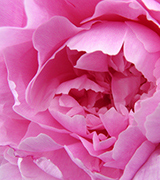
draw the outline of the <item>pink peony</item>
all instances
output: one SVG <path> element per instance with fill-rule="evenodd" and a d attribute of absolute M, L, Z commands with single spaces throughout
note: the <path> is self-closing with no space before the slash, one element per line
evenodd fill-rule
<path fill-rule="evenodd" d="M 160 39 L 160 0 L 155 0 L 0 0 L 0 104 L 0 180 L 132 180 L 160 180 L 160 169 L 159 165 L 160 153 Z"/>

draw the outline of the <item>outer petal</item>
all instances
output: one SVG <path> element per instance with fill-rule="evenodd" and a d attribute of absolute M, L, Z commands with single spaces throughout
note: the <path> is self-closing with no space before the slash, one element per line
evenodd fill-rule
<path fill-rule="evenodd" d="M 135 180 L 145 180 L 143 179 L 147 180 L 156 179 L 154 180 L 158 179 L 156 180 L 160 179 L 160 150 L 159 145 L 157 148 L 152 154 L 147 161 L 140 169 L 136 174 L 134 178 L 132 179 Z"/>
<path fill-rule="evenodd" d="M 22 177 L 17 166 L 15 165 L 9 164 L 11 163 L 7 163 L 0 166 L 0 180 L 10 180 L 8 179 L 22 180 Z"/>
<path fill-rule="evenodd" d="M 51 19 L 37 28 L 34 34 L 33 38 L 33 42 L 36 49 L 38 50 L 39 54 L 39 65 L 42 66 L 54 53 L 59 47 L 61 47 L 66 40 L 74 35 L 79 32 L 83 28 L 78 28 L 72 24 L 69 20 L 63 17 L 57 16 L 56 16 Z"/>
<path fill-rule="evenodd" d="M 71 64 L 68 60 L 65 49 L 63 49 L 55 55 L 54 59 L 49 60 L 41 70 L 42 71 L 37 72 L 36 76 L 32 80 L 27 88 L 26 93 L 26 99 L 30 106 L 39 111 L 46 110 L 48 107 L 55 93 L 55 91 L 60 82 L 68 80 L 69 77 L 75 77 L 73 70 L 73 68 Z"/>
<path fill-rule="evenodd" d="M 153 71 L 155 67 L 155 64 L 158 59 L 160 56 L 160 52 L 154 53 L 148 53 L 146 49 L 145 49 L 143 45 L 133 32 L 129 30 L 126 36 L 124 44 L 124 55 L 127 61 L 128 61 L 134 64 L 137 69 L 138 70 L 150 81 L 155 81 L 155 77 L 153 75 Z M 154 44 L 154 41 L 151 43 Z M 141 26 L 140 27 L 141 29 Z"/>
<path fill-rule="evenodd" d="M 39 24 L 44 22 L 44 21 L 48 20 L 52 17 L 57 15 L 65 17 L 71 21 L 73 23 L 77 25 L 83 20 L 86 18 L 90 17 L 94 13 L 94 9 L 96 5 L 100 0 L 87 0 L 89 1 L 81 0 L 82 1 L 74 0 L 58 0 L 60 1 L 52 0 L 25 0 L 26 14 L 27 12 L 28 20 L 28 26 L 31 27 L 35 27 Z"/>
<path fill-rule="evenodd" d="M 71 37 L 67 43 L 66 43 L 69 48 L 73 50 L 84 51 L 88 52 L 86 53 L 91 53 L 97 51 L 101 51 L 106 54 L 111 55 L 117 55 L 120 50 L 122 46 L 125 36 L 127 29 L 125 23 L 121 22 L 107 22 L 103 23 L 100 23 L 93 25 L 91 29 L 89 30 L 78 33 L 77 35 L 72 38 Z"/>
<path fill-rule="evenodd" d="M 11 0 L 13 1 L 8 0 L 2 1 L 4 0 L 0 0 L 0 26 L 7 26 L 22 27 L 26 25 L 26 21 L 27 21 L 26 15 L 24 9 L 23 0 Z"/>
<path fill-rule="evenodd" d="M 150 155 L 154 150 L 156 145 L 148 141 L 145 141 L 136 151 L 134 155 L 132 157 L 129 162 L 126 166 L 124 170 L 124 172 L 121 178 L 119 179 L 122 180 L 131 179 L 133 178 L 135 174 L 138 170 L 146 161 Z"/>

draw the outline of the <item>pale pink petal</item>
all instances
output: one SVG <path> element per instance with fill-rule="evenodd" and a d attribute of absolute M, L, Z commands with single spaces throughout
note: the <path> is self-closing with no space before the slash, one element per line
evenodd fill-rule
<path fill-rule="evenodd" d="M 29 137 L 22 141 L 19 145 L 19 149 L 22 150 L 26 151 L 37 152 L 41 151 L 42 152 L 47 151 L 51 151 L 56 150 L 61 148 L 63 148 L 59 145 L 48 136 L 48 135 L 42 133 L 40 134 L 36 137 Z"/>
<path fill-rule="evenodd" d="M 66 44 L 72 50 L 84 51 L 88 53 L 91 53 L 97 51 L 101 51 L 106 54 L 111 55 L 117 55 L 120 50 L 122 46 L 125 36 L 127 29 L 126 25 L 122 22 L 108 22 L 110 21 L 103 23 L 98 23 L 92 26 L 92 28 L 88 30 L 80 32 L 72 38 L 70 38 Z"/>
<path fill-rule="evenodd" d="M 103 167 L 104 166 L 100 165 L 100 162 L 98 158 L 91 157 L 86 151 L 83 146 L 79 143 L 77 144 L 72 145 L 74 146 L 65 146 L 65 148 L 72 161 L 85 171 L 91 178 L 97 180 L 97 179 L 106 180 L 116 180 L 119 176 L 120 178 L 121 173 L 120 171 L 115 169 Z M 93 163 L 90 163 L 91 162 Z"/>
<path fill-rule="evenodd" d="M 155 67 L 155 63 L 158 59 L 160 55 L 160 53 L 159 52 L 155 53 L 148 53 L 145 49 L 142 43 L 139 41 L 134 33 L 130 31 L 128 31 L 128 32 L 125 39 L 124 48 L 124 55 L 127 61 L 128 61 L 134 64 L 137 69 L 138 70 L 150 81 L 155 81 L 155 77 L 153 75 L 153 71 Z M 153 42 L 152 45 L 154 42 L 153 40 Z M 153 63 L 150 63 L 151 62 Z"/>
<path fill-rule="evenodd" d="M 148 9 L 156 11 L 160 11 L 160 6 L 159 2 L 158 2 L 155 0 L 150 1 L 148 0 L 142 0 L 142 1 L 146 6 Z"/>
<path fill-rule="evenodd" d="M 115 105 L 120 104 L 124 105 L 125 106 L 130 105 L 132 102 L 133 97 L 137 94 L 139 86 L 140 86 L 140 77 L 138 76 L 125 76 L 120 73 L 115 73 L 113 77 L 112 78 L 111 86 L 112 88 L 112 93 Z"/>
<path fill-rule="evenodd" d="M 14 165 L 18 165 L 17 164 L 18 157 L 15 156 L 15 152 L 14 149 L 8 147 L 5 151 L 4 154 L 4 158 L 10 163 Z"/>
<path fill-rule="evenodd" d="M 84 116 L 80 115 L 78 115 L 78 114 L 72 117 L 69 116 L 61 113 L 62 112 L 58 112 L 54 107 L 54 103 L 53 105 L 51 101 L 50 107 L 49 105 L 49 110 L 52 116 L 62 125 L 67 129 L 71 131 L 72 132 L 74 132 L 81 135 L 85 135 L 86 133 L 86 121 Z"/>
<path fill-rule="evenodd" d="M 0 40 L 1 38 L 0 45 L 0 50 L 7 48 L 5 47 L 16 45 L 25 43 L 29 41 L 31 41 L 33 33 L 33 30 L 31 29 L 26 29 L 10 27 L 1 27 L 0 30 Z"/>
<path fill-rule="evenodd" d="M 8 117 L 4 117 L 6 116 L 2 117 L 1 116 L 0 127 L 0 145 L 10 145 L 14 147 L 16 147 L 20 141 L 21 139 L 25 134 L 27 130 L 29 123 L 29 121 L 28 120 L 20 119 L 12 119 Z"/>
<path fill-rule="evenodd" d="M 148 140 L 154 143 L 158 143 L 160 140 L 160 133 L 159 135 L 160 129 L 160 119 L 159 115 L 160 109 L 160 104 L 158 104 L 158 105 L 153 113 L 149 114 L 146 118 L 146 123 L 145 121 L 144 126 L 146 130 L 146 136 Z"/>
<path fill-rule="evenodd" d="M 66 145 L 71 144 L 77 142 L 77 140 L 71 136 L 70 137 L 69 132 L 62 130 L 58 132 L 59 131 L 53 131 L 55 130 L 44 128 L 46 127 L 41 127 L 41 126 L 35 123 L 31 122 L 25 135 L 22 139 L 20 144 L 25 142 L 26 140 L 27 139 L 31 138 L 31 140 L 35 140 L 38 136 L 38 139 L 41 140 L 40 138 L 42 137 L 43 139 L 43 136 L 39 136 L 41 133 L 47 135 L 47 136 L 49 139 L 49 141 L 53 141 L 50 143 L 55 144 L 55 147 L 60 147 L 59 145 Z M 29 142 L 28 140 L 26 141 Z M 45 136 L 44 138 L 46 138 Z M 43 141 L 42 143 L 44 143 Z M 57 143 L 57 146 L 56 145 Z"/>
<path fill-rule="evenodd" d="M 0 180 L 9 180 L 13 179 L 18 180 L 22 180 L 22 177 L 18 168 L 16 165 L 13 165 L 9 163 L 7 163 L 0 166 Z"/>
<path fill-rule="evenodd" d="M 57 16 L 51 19 L 37 28 L 34 34 L 33 39 L 33 43 L 36 49 L 38 50 L 39 54 L 39 63 L 41 67 L 52 55 L 53 55 L 56 50 L 64 44 L 67 39 L 73 36 L 81 30 L 82 30 L 82 28 L 78 28 L 72 24 L 69 20 L 63 17 Z"/>
<path fill-rule="evenodd" d="M 54 59 L 52 59 L 46 63 L 44 67 L 42 68 L 40 72 L 37 72 L 37 74 L 31 82 L 27 88 L 26 93 L 26 97 L 27 101 L 31 107 L 35 107 L 33 108 L 40 111 L 45 110 L 46 110 L 50 103 L 55 93 L 55 91 L 60 82 L 60 81 L 64 81 L 68 80 L 69 77 L 73 77 L 75 76 L 73 70 L 73 68 L 71 64 L 68 60 L 66 56 L 66 52 L 64 48 L 62 51 L 58 52 Z M 61 61 L 61 63 L 58 62 Z"/>
<path fill-rule="evenodd" d="M 118 168 L 123 169 L 124 169 L 126 165 L 135 152 L 137 148 L 142 144 L 145 139 L 145 138 L 139 129 L 136 127 L 129 126 L 125 131 L 121 132 L 119 136 L 118 135 L 118 139 L 115 144 L 113 150 L 113 154 L 112 156 L 115 161 L 110 161 L 105 163 L 105 166 L 110 167 Z"/>
<path fill-rule="evenodd" d="M 93 146 L 96 151 L 99 150 L 107 149 L 108 148 L 112 146 L 116 142 L 116 138 L 115 137 L 107 138 L 103 140 L 100 138 L 102 134 L 97 135 L 96 131 L 93 135 Z"/>
<path fill-rule="evenodd" d="M 131 179 L 133 178 L 135 174 L 138 170 L 147 160 L 150 155 L 154 150 L 155 148 L 155 144 L 152 143 L 148 141 L 145 141 L 136 151 L 134 155 L 132 157 L 129 162 L 126 166 L 124 170 L 124 172 L 121 178 L 119 179 L 122 180 Z"/>
<path fill-rule="evenodd" d="M 30 157 L 26 157 L 24 158 L 20 158 L 18 162 L 19 169 L 24 180 L 30 180 L 32 179 L 37 180 L 44 179 L 51 180 L 55 180 L 58 178 L 55 178 L 52 176 L 48 174 L 41 169 L 34 163 L 32 158 Z"/>
<path fill-rule="evenodd" d="M 151 114 L 155 111 L 159 103 L 160 99 L 160 91 L 157 91 L 152 97 L 145 99 L 141 101 L 140 102 L 140 108 L 135 112 L 134 117 L 135 120 L 138 124 L 139 129 L 141 130 L 144 135 L 146 135 L 146 129 L 144 125 L 146 121 L 146 117 Z M 156 135 L 158 134 L 152 133 Z M 148 126 L 150 123 L 147 125 Z M 148 127 L 147 128 L 148 130 Z"/>
<path fill-rule="evenodd" d="M 149 180 L 154 179 L 154 180 L 158 179 L 156 180 L 160 179 L 160 164 L 159 166 L 160 162 L 160 150 L 159 145 L 157 148 L 151 155 L 147 161 L 139 170 L 136 174 L 134 178 L 132 179 L 135 180 Z"/>
<path fill-rule="evenodd" d="M 105 72 L 108 71 L 108 56 L 104 54 L 100 51 L 95 51 L 97 52 L 89 53 L 89 54 L 87 53 L 83 55 L 78 59 L 77 64 L 73 67 L 80 69 L 91 71 Z"/>
<path fill-rule="evenodd" d="M 11 0 L 13 1 L 7 0 L 0 0 L 0 26 L 9 26 L 20 27 L 24 27 L 26 24 L 27 19 L 26 16 L 24 9 L 23 1 L 21 0 Z"/>
<path fill-rule="evenodd" d="M 105 114 L 100 114 L 100 118 L 103 124 L 110 136 L 113 136 L 117 138 L 121 131 L 122 132 L 127 127 L 128 123 L 128 118 L 125 116 L 124 116 L 116 111 L 114 107 L 110 108 Z"/>
<path fill-rule="evenodd" d="M 50 154 L 47 158 L 50 159 L 51 162 L 56 166 L 58 167 L 61 172 L 63 176 L 63 179 L 80 180 L 84 179 L 86 180 L 90 180 L 89 176 L 85 173 L 85 171 L 77 166 L 70 158 L 67 153 L 64 149 L 60 149 L 60 150 L 55 151 Z"/>
<path fill-rule="evenodd" d="M 63 179 L 63 175 L 62 173 L 57 166 L 53 164 L 50 160 L 51 159 L 44 158 L 46 157 L 42 157 L 38 159 L 37 159 L 34 161 L 38 167 L 48 174 L 54 177 L 59 179 Z"/>
<path fill-rule="evenodd" d="M 86 75 L 84 75 L 62 83 L 57 87 L 56 94 L 64 93 L 62 94 L 68 94 L 71 89 L 75 89 L 79 90 L 79 91 L 84 89 L 87 90 L 92 90 L 96 92 L 103 92 L 104 90 L 104 88 L 103 88 L 97 84 L 93 81 L 89 79 L 88 79 Z"/>
<path fill-rule="evenodd" d="M 130 21 L 127 21 L 126 23 L 132 30 L 135 34 L 139 41 L 143 44 L 145 49 L 150 53 L 152 53 L 160 51 L 160 45 L 159 47 L 160 39 L 160 38 L 158 34 L 157 34 L 152 30 L 147 27 L 144 26 Z"/>

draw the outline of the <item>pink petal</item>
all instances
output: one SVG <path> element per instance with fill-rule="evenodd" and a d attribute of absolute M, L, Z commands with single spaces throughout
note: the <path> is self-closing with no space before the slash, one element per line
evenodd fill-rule
<path fill-rule="evenodd" d="M 158 104 L 158 105 L 153 113 L 152 113 L 146 117 L 146 123 L 145 121 L 144 125 L 146 129 L 146 136 L 148 140 L 154 143 L 158 143 L 160 140 L 160 133 L 159 135 L 160 129 L 160 119 L 159 115 L 160 109 L 160 104 Z"/>
<path fill-rule="evenodd" d="M 80 115 L 76 115 L 72 117 L 69 116 L 61 113 L 62 112 L 58 112 L 54 107 L 54 104 L 51 102 L 49 109 L 50 112 L 53 117 L 62 125 L 67 129 L 71 131 L 72 132 L 74 132 L 81 135 L 85 135 L 86 133 L 86 121 L 84 116 Z"/>
<path fill-rule="evenodd" d="M 73 50 L 84 51 L 88 52 L 86 53 L 91 53 L 97 51 L 101 51 L 106 54 L 111 55 L 116 55 L 120 50 L 122 46 L 125 36 L 127 29 L 125 23 L 121 22 L 108 22 L 110 21 L 103 23 L 99 23 L 92 26 L 92 28 L 86 31 L 83 31 L 79 33 L 72 38 L 69 39 L 67 43 L 66 43 L 69 48 Z"/>
<path fill-rule="evenodd" d="M 144 125 L 146 121 L 146 117 L 151 114 L 155 111 L 159 103 L 160 99 L 160 93 L 158 90 L 152 97 L 145 99 L 141 101 L 140 102 L 140 108 L 135 112 L 134 117 L 135 120 L 138 124 L 139 129 L 140 129 L 145 136 L 146 132 L 146 128 L 147 129 L 149 130 L 148 133 L 150 130 L 149 131 L 150 127 L 152 129 L 150 125 L 150 122 L 148 122 L 147 128 Z M 156 117 L 155 120 L 153 124 L 153 126 L 156 121 Z M 157 137 L 157 133 L 154 133 L 153 133 L 153 135 L 155 134 Z"/>
<path fill-rule="evenodd" d="M 128 124 L 128 120 L 127 120 L 128 118 L 122 115 L 115 110 L 115 108 L 111 107 L 113 108 L 111 108 L 104 114 L 100 114 L 100 117 L 103 124 L 110 136 L 113 136 L 117 138 L 121 131 L 122 132 L 126 128 Z"/>
<path fill-rule="evenodd" d="M 20 171 L 23 178 L 23 179 L 27 180 L 32 179 L 37 180 L 42 179 L 53 180 L 53 176 L 50 175 L 46 173 L 42 170 L 34 163 L 32 158 L 31 157 L 27 157 L 25 158 L 20 158 L 18 162 L 19 168 Z"/>
<path fill-rule="evenodd" d="M 145 164 L 141 167 L 139 171 L 138 171 L 133 179 L 134 180 L 145 180 L 143 179 L 147 180 L 156 179 L 154 180 L 158 179 L 156 180 L 160 179 L 160 166 L 159 168 L 160 160 L 160 150 L 159 145 L 155 151 L 154 151 Z"/>
<path fill-rule="evenodd" d="M 8 180 L 13 179 L 18 180 L 22 180 L 22 177 L 17 166 L 15 165 L 9 164 L 11 163 L 7 163 L 0 166 L 0 179 L 3 180 Z"/>
<path fill-rule="evenodd" d="M 1 117 L 0 126 L 0 145 L 10 145 L 14 147 L 16 147 L 17 146 L 21 139 L 25 134 L 27 130 L 29 123 L 29 121 L 22 119 L 18 120 L 20 119 L 13 119 L 3 116 L 5 117 Z"/>
<path fill-rule="evenodd" d="M 53 164 L 50 160 L 51 159 L 44 158 L 46 157 L 42 157 L 34 161 L 37 165 L 37 166 L 47 173 L 48 174 L 54 177 L 59 179 L 63 179 L 63 175 L 62 173 L 57 166 Z"/>
<path fill-rule="evenodd" d="M 33 30 L 31 29 L 14 28 L 12 28 L 14 27 L 1 27 L 0 30 L 0 40 L 1 38 L 0 45 L 0 49 L 4 49 L 9 46 L 12 46 L 25 43 L 29 41 L 31 41 L 33 33 Z"/>
<path fill-rule="evenodd" d="M 29 105 L 35 109 L 39 111 L 43 111 L 47 109 L 55 93 L 55 91 L 60 81 L 64 81 L 68 80 L 69 77 L 73 77 L 75 76 L 73 70 L 73 68 L 71 64 L 68 60 L 66 56 L 66 52 L 64 48 L 62 51 L 58 52 L 54 59 L 52 59 L 46 63 L 44 67 L 38 72 L 37 73 L 33 80 L 32 80 L 27 88 L 26 93 L 26 98 Z M 60 61 L 61 63 L 58 62 Z"/>
<path fill-rule="evenodd" d="M 42 133 L 40 134 L 36 137 L 29 137 L 22 141 L 19 145 L 19 149 L 26 151 L 37 152 L 51 151 L 56 150 L 62 148 L 62 147 L 55 142 L 48 136 Z"/>
<path fill-rule="evenodd" d="M 65 145 L 73 144 L 73 143 L 77 142 L 77 140 L 68 134 L 70 133 L 64 130 L 62 130 L 58 132 L 59 131 L 54 131 L 54 130 L 50 128 L 50 129 L 45 127 L 41 127 L 41 126 L 35 123 L 31 122 L 25 135 L 22 139 L 21 142 L 22 143 L 26 142 L 26 139 L 28 139 L 27 142 L 31 143 L 28 141 L 29 139 L 34 141 L 38 136 L 38 138 L 41 142 L 42 140 L 43 136 L 40 136 L 41 132 L 44 135 L 48 136 L 44 138 L 49 139 L 49 141 L 53 141 L 50 143 L 55 144 L 54 146 L 58 148 L 58 147 Z M 42 143 L 44 143 L 43 141 Z"/>
<path fill-rule="evenodd" d="M 112 76 L 112 80 L 111 84 L 113 97 L 115 105 L 119 104 L 126 105 L 124 106 L 130 105 L 131 102 L 133 98 L 136 94 L 140 85 L 140 77 L 138 76 L 125 76 L 120 73 L 115 73 L 113 77 Z"/>
<path fill-rule="evenodd" d="M 38 50 L 39 54 L 39 63 L 41 67 L 54 53 L 58 48 L 62 46 L 67 39 L 73 36 L 81 30 L 82 30 L 82 28 L 78 28 L 72 24 L 69 20 L 63 17 L 57 16 L 56 16 L 51 19 L 37 28 L 34 34 L 33 39 L 33 43 L 36 49 Z"/>
<path fill-rule="evenodd" d="M 38 0 L 26 0 L 25 3 L 27 16 L 29 17 L 29 27 L 34 27 L 40 23 L 42 23 L 47 20 L 48 20 L 52 17 L 57 16 L 65 17 L 71 21 L 73 23 L 77 25 L 84 19 L 91 16 L 93 14 L 96 4 L 101 0 L 87 0 L 89 1 L 81 0 L 82 1 L 74 0 L 64 0 L 66 1 L 60 0 L 58 1 L 54 0 L 50 1 Z M 35 22 L 35 26 L 34 24 Z"/>
<path fill-rule="evenodd" d="M 77 64 L 73 67 L 80 69 L 91 71 L 105 72 L 108 71 L 108 64 L 107 59 L 108 61 L 108 56 L 104 54 L 101 51 L 97 51 L 92 53 L 87 54 L 87 53 L 83 55 L 78 59 Z"/>
<path fill-rule="evenodd" d="M 133 1 L 125 1 L 127 0 L 119 1 L 119 2 L 116 0 L 109 1 L 111 0 L 107 0 L 105 1 L 101 1 L 101 2 L 97 4 L 94 14 L 89 20 L 92 19 L 103 16 L 107 19 L 115 20 L 113 19 L 117 18 L 124 17 L 130 19 L 137 19 L 137 17 L 145 12 L 137 2 Z M 118 15 L 119 16 L 116 16 L 113 15 Z"/>
<path fill-rule="evenodd" d="M 136 127 L 129 126 L 125 131 L 121 132 L 121 133 L 118 138 L 118 139 L 115 144 L 113 150 L 113 154 L 112 156 L 115 161 L 106 162 L 104 166 L 117 168 L 124 169 L 126 165 L 135 152 L 137 148 L 142 144 L 145 139 L 145 138 L 139 129 Z"/>
<path fill-rule="evenodd" d="M 56 91 L 56 94 L 61 94 L 59 93 L 68 94 L 71 89 L 75 89 L 79 90 L 79 91 L 83 89 L 87 90 L 91 90 L 90 89 L 96 92 L 102 92 L 105 90 L 93 81 L 89 79 L 88 79 L 86 75 L 84 75 L 79 77 L 72 79 L 74 80 L 71 80 L 61 83 L 58 87 Z"/>
<path fill-rule="evenodd" d="M 135 154 L 132 157 L 129 162 L 126 166 L 123 174 L 121 178 L 119 179 L 121 180 L 132 179 L 135 174 L 138 170 L 147 160 L 150 155 L 154 150 L 155 148 L 155 144 L 152 143 L 148 141 L 146 141 L 136 150 Z"/>
<path fill-rule="evenodd" d="M 155 67 L 155 63 L 158 59 L 160 55 L 160 53 L 159 52 L 155 53 L 150 53 L 146 51 L 142 43 L 139 41 L 134 33 L 130 31 L 128 31 L 128 32 L 125 39 L 124 48 L 124 53 L 126 60 L 134 64 L 137 69 L 138 70 L 150 81 L 155 81 L 155 77 L 153 75 L 153 71 Z M 154 40 L 153 43 L 151 44 L 154 44 Z M 151 62 L 153 63 L 150 63 Z"/>
<path fill-rule="evenodd" d="M 27 19 L 26 16 L 24 9 L 23 1 L 19 0 L 14 0 L 12 1 L 8 0 L 2 1 L 4 0 L 0 0 L 0 26 L 9 26 L 20 27 L 24 27 L 26 24 Z"/>
<path fill-rule="evenodd" d="M 144 46 L 145 49 L 150 53 L 152 53 L 160 51 L 159 42 L 160 44 L 160 37 L 152 30 L 145 26 L 129 21 L 126 22 L 126 23 L 132 30 L 138 39 Z"/>

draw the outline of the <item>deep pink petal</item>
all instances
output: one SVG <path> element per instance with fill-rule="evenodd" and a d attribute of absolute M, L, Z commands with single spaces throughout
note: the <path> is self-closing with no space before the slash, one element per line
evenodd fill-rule
<path fill-rule="evenodd" d="M 99 23 L 92 26 L 92 28 L 86 31 L 81 32 L 76 35 L 72 38 L 71 37 L 67 43 L 66 43 L 69 48 L 73 50 L 84 51 L 88 52 L 86 53 L 91 53 L 97 51 L 101 51 L 106 54 L 111 55 L 117 55 L 120 50 L 122 46 L 125 36 L 127 28 L 124 22 L 108 22 L 110 21 L 103 23 Z"/>
<path fill-rule="evenodd" d="M 122 0 L 118 2 L 117 0 L 111 0 L 113 1 L 108 0 L 104 0 L 106 1 L 101 1 L 101 2 L 97 4 L 94 15 L 90 18 L 88 19 L 93 19 L 99 17 L 99 18 L 104 16 L 106 19 L 110 19 L 113 20 L 118 18 L 118 16 L 122 17 L 130 19 L 137 19 L 138 16 L 145 13 L 145 11 L 143 9 L 137 2 L 128 0 Z M 117 16 L 115 16 L 116 14 Z"/>

